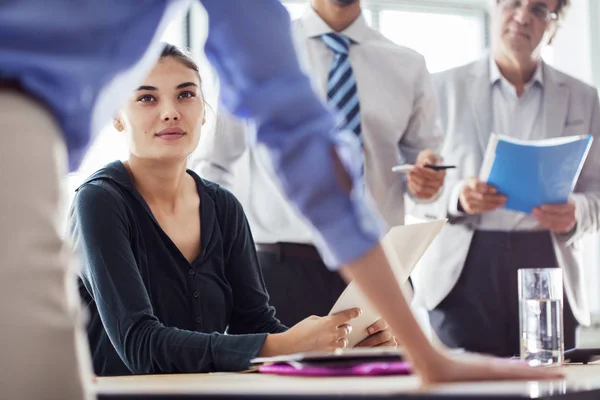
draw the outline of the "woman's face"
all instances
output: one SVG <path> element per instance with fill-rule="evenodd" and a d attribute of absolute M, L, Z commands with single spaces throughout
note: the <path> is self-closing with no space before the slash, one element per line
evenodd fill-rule
<path fill-rule="evenodd" d="M 127 131 L 128 135 L 130 154 L 139 158 L 163 161 L 175 161 L 186 159 L 196 148 L 199 142 L 201 127 L 204 123 L 205 107 L 200 88 L 200 80 L 197 72 L 189 68 L 173 57 L 166 57 L 159 60 L 142 85 L 133 94 L 115 122 L 116 128 L 121 131 Z"/>

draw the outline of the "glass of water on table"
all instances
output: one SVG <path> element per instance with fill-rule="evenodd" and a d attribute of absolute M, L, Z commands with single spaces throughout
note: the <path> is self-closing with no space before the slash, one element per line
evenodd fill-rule
<path fill-rule="evenodd" d="M 518 269 L 520 320 L 520 353 L 521 359 L 527 361 L 531 366 L 558 364 L 562 363 L 564 358 L 563 315 L 563 291 L 562 268 L 542 268 L 540 269 Z"/>

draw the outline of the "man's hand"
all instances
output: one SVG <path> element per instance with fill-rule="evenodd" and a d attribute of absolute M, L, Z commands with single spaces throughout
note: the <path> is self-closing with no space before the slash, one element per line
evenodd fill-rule
<path fill-rule="evenodd" d="M 463 211 L 469 214 L 481 214 L 489 212 L 505 205 L 506 203 L 506 196 L 498 194 L 495 188 L 481 181 L 475 177 L 470 178 L 462 189 L 459 198 L 459 204 Z"/>
<path fill-rule="evenodd" d="M 446 172 L 445 170 L 437 171 L 424 167 L 427 165 L 438 165 L 441 159 L 430 150 L 423 150 L 418 156 L 414 166 L 408 175 L 408 189 L 417 197 L 423 199 L 428 199 L 434 196 L 440 189 L 444 182 Z"/>
<path fill-rule="evenodd" d="M 357 347 L 397 347 L 397 343 L 388 325 L 384 320 L 380 319 L 368 328 L 367 329 L 368 337 L 355 346 Z"/>
<path fill-rule="evenodd" d="M 569 232 L 574 228 L 576 223 L 575 212 L 576 208 L 574 203 L 571 200 L 564 204 L 547 204 L 534 208 L 532 215 L 542 226 L 552 232 L 559 233 L 565 233 Z"/>

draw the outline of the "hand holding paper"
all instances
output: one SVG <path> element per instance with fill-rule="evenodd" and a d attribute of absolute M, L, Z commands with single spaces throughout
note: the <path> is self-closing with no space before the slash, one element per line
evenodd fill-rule
<path fill-rule="evenodd" d="M 387 257 L 398 282 L 401 286 L 406 283 L 411 272 L 426 250 L 445 224 L 446 220 L 439 220 L 430 222 L 395 227 L 385 236 L 382 242 Z M 348 321 L 353 329 L 347 337 L 349 347 L 353 347 L 369 336 L 366 329 L 379 319 L 378 314 L 365 298 L 356 285 L 350 283 L 331 310 L 329 315 L 348 309 L 358 307 L 363 311 L 358 318 Z"/>
<path fill-rule="evenodd" d="M 480 179 L 495 187 L 498 192 L 507 196 L 506 208 L 512 210 L 530 214 L 534 208 L 546 204 L 565 204 L 574 188 L 586 158 L 592 142 L 592 135 L 562 137 L 531 141 L 525 141 L 503 136 L 492 134 L 488 146 L 480 174 Z"/>
<path fill-rule="evenodd" d="M 492 186 L 482 181 L 475 177 L 471 177 L 461 190 L 459 198 L 460 205 L 466 214 L 483 214 L 504 206 L 506 203 L 506 196 L 497 193 L 497 190 Z"/>
<path fill-rule="evenodd" d="M 372 325 L 367 328 L 367 334 L 370 335 L 355 346 L 358 347 L 370 348 L 379 346 L 384 347 L 397 347 L 398 345 L 386 321 L 379 319 Z"/>
<path fill-rule="evenodd" d="M 347 338 L 351 331 L 350 323 L 354 319 L 358 317 L 361 311 L 360 309 L 352 307 L 332 314 L 326 317 L 311 316 L 301 321 L 285 332 L 278 335 L 270 335 L 266 340 L 260 354 L 264 356 L 281 353 L 281 348 L 287 353 L 316 352 L 323 352 L 332 351 L 346 347 L 348 342 Z"/>
<path fill-rule="evenodd" d="M 559 233 L 566 233 L 571 231 L 576 225 L 576 205 L 571 201 L 564 204 L 544 205 L 533 209 L 532 216 L 545 228 L 552 232 Z"/>

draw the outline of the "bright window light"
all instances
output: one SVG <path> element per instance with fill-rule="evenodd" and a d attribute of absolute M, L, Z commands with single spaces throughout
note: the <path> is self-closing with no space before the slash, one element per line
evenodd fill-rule
<path fill-rule="evenodd" d="M 485 46 L 485 38 L 484 19 L 479 15 L 421 12 L 398 10 L 383 10 L 380 14 L 379 24 L 381 33 L 398 44 L 414 49 L 425 57 L 428 68 L 431 73 L 437 72 L 468 63 L 480 57 Z"/>
<path fill-rule="evenodd" d="M 292 20 L 299 19 L 310 5 L 308 2 L 304 3 L 290 3 L 284 1 L 283 4 L 287 9 L 289 13 Z M 371 10 L 363 8 L 363 14 L 368 25 L 372 27 L 372 14 Z"/>

